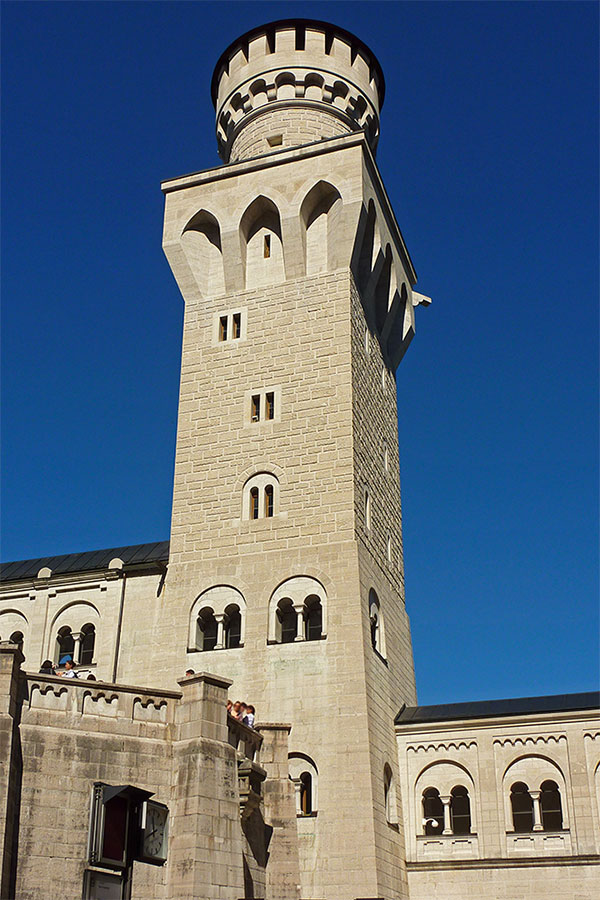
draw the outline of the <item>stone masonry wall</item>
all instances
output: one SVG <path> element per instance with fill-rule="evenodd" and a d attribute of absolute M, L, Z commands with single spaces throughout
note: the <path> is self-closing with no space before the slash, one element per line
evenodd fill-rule
<path fill-rule="evenodd" d="M 256 157 L 281 149 L 299 146 L 349 133 L 350 129 L 346 123 L 328 111 L 303 107 L 297 108 L 285 108 L 279 109 L 269 109 L 249 122 L 245 123 L 243 128 L 233 142 L 231 150 L 231 162 Z M 268 140 L 279 136 L 283 137 L 281 143 L 270 144 Z"/>

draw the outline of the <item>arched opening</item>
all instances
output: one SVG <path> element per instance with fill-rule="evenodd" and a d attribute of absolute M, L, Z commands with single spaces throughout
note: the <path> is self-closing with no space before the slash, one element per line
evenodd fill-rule
<path fill-rule="evenodd" d="M 279 643 L 286 643 L 295 641 L 297 634 L 297 615 L 290 598 L 285 598 L 279 601 L 277 609 L 277 618 L 279 625 Z"/>
<path fill-rule="evenodd" d="M 378 237 L 374 202 L 370 200 L 366 214 L 366 219 L 362 241 L 360 247 L 357 270 L 359 291 L 365 292 L 371 274 L 375 258 L 378 252 Z"/>
<path fill-rule="evenodd" d="M 259 519 L 259 494 L 258 487 L 252 487 L 250 490 L 250 519 Z"/>
<path fill-rule="evenodd" d="M 288 757 L 289 769 L 289 776 L 294 785 L 296 794 L 296 817 L 311 816 L 316 816 L 318 807 L 318 772 L 314 761 L 304 753 L 290 753 Z"/>
<path fill-rule="evenodd" d="M 563 823 L 562 808 L 559 788 L 555 781 L 548 780 L 541 783 L 540 803 L 542 822 L 544 831 L 558 831 L 563 829 Z"/>
<path fill-rule="evenodd" d="M 443 804 L 440 797 L 439 792 L 436 788 L 428 788 L 423 793 L 422 800 L 424 833 L 427 835 L 437 835 L 442 833 L 444 824 L 444 819 Z"/>
<path fill-rule="evenodd" d="M 301 205 L 301 216 L 305 229 L 305 252 L 306 274 L 311 275 L 326 271 L 335 265 L 336 229 L 342 206 L 340 194 L 332 185 L 321 180 L 309 192 Z"/>
<path fill-rule="evenodd" d="M 217 296 L 225 293 L 224 273 L 220 229 L 217 219 L 210 213 L 205 210 L 200 210 L 188 223 L 182 235 L 181 242 L 185 254 L 201 294 L 206 297 Z"/>
<path fill-rule="evenodd" d="M 274 490 L 273 485 L 269 484 L 265 486 L 265 517 L 268 518 L 273 517 L 274 511 Z"/>
<path fill-rule="evenodd" d="M 467 788 L 463 786 L 456 786 L 451 790 L 450 812 L 452 832 L 457 835 L 470 834 L 471 830 L 471 822 L 470 801 Z"/>
<path fill-rule="evenodd" d="M 201 610 L 198 616 L 197 623 L 197 644 L 199 650 L 206 651 L 213 650 L 217 644 L 218 626 L 213 610 L 208 608 Z"/>
<path fill-rule="evenodd" d="M 261 195 L 252 202 L 243 215 L 240 222 L 240 235 L 243 257 L 245 261 L 246 289 L 274 284 L 285 280 L 281 227 L 279 211 L 273 201 Z"/>
<path fill-rule="evenodd" d="M 384 264 L 378 278 L 374 298 L 376 326 L 381 335 L 387 317 L 389 305 L 390 289 L 392 266 L 392 254 L 391 249 L 388 245 L 386 249 Z"/>
<path fill-rule="evenodd" d="M 529 792 L 528 786 L 522 782 L 516 782 L 511 786 L 510 798 L 514 831 L 518 833 L 526 833 L 533 831 L 533 802 Z"/>
<path fill-rule="evenodd" d="M 242 628 L 241 612 L 236 605 L 228 606 L 225 611 L 226 615 L 224 627 L 224 633 L 225 647 L 231 649 L 239 647 L 241 642 L 241 626 Z"/>
<path fill-rule="evenodd" d="M 9 638 L 10 642 L 17 645 L 21 651 L 23 650 L 24 636 L 21 631 L 16 631 L 11 634 Z"/>
<path fill-rule="evenodd" d="M 313 811 L 312 804 L 312 776 L 310 772 L 305 771 L 300 774 L 300 808 L 302 815 L 311 815 Z"/>
<path fill-rule="evenodd" d="M 62 626 L 58 632 L 56 646 L 56 659 L 59 665 L 63 665 L 68 660 L 74 660 L 75 642 L 70 626 Z"/>
<path fill-rule="evenodd" d="M 95 628 L 93 624 L 87 623 L 82 626 L 81 631 L 80 654 L 80 659 L 79 661 L 81 665 L 88 665 L 93 662 L 95 643 Z"/>
<path fill-rule="evenodd" d="M 369 616 L 371 643 L 374 650 L 381 656 L 385 658 L 385 645 L 383 621 L 379 599 L 374 589 L 369 590 Z"/>
<path fill-rule="evenodd" d="M 384 797 L 386 821 L 390 824 L 396 824 L 398 820 L 397 813 L 396 797 L 392 771 L 390 766 L 386 763 L 384 767 Z"/>
<path fill-rule="evenodd" d="M 312 595 L 306 598 L 305 603 L 305 636 L 306 640 L 319 640 L 322 635 L 322 607 L 320 597 Z"/>

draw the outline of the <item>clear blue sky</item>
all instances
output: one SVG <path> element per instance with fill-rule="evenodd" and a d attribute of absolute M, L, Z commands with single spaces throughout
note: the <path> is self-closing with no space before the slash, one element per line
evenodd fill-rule
<path fill-rule="evenodd" d="M 594 3 L 436 3 L 420 2 L 52 3 L 3 3 L 3 434 L 4 458 L 2 559 L 18 559 L 169 538 L 183 303 L 160 248 L 163 204 L 160 179 L 218 165 L 209 85 L 214 63 L 230 40 L 264 21 L 296 15 L 330 20 L 359 35 L 379 57 L 387 80 L 378 163 L 419 276 L 418 289 L 435 300 L 429 309 L 419 309 L 417 335 L 398 371 L 407 604 L 411 617 L 421 703 L 594 689 L 598 681 L 597 255 L 598 243 L 598 6 Z"/>

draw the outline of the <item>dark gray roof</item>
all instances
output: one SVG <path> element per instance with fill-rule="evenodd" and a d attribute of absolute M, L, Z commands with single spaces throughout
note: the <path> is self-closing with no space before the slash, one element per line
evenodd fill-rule
<path fill-rule="evenodd" d="M 515 715 L 594 709 L 600 707 L 600 690 L 582 693 L 564 694 L 536 697 L 467 702 L 402 708 L 395 718 L 395 724 L 424 723 L 473 718 L 480 718 Z"/>
<path fill-rule="evenodd" d="M 169 553 L 169 541 L 149 543 L 42 558 L 8 562 L 0 565 L 0 581 L 14 581 L 35 578 L 41 568 L 47 567 L 55 574 L 67 574 L 107 569 L 110 561 L 114 558 L 122 559 L 125 568 L 168 562 Z"/>

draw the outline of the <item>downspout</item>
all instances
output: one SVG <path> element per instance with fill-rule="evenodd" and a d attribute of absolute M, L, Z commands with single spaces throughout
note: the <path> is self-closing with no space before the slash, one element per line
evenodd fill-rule
<path fill-rule="evenodd" d="M 114 661 L 112 677 L 112 683 L 116 683 L 117 677 L 118 662 L 121 638 L 122 623 L 123 617 L 126 580 L 126 575 L 124 569 L 122 572 L 122 584 L 120 602 L 117 626 L 116 639 L 114 655 Z"/>

